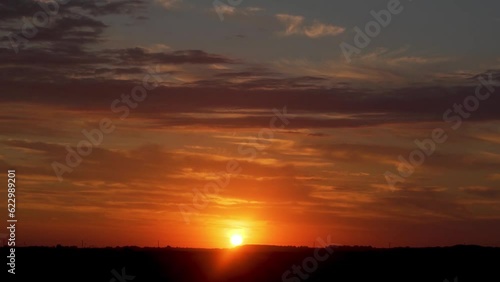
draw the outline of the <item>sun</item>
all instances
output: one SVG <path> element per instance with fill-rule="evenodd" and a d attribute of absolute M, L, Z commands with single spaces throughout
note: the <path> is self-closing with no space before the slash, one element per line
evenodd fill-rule
<path fill-rule="evenodd" d="M 230 242 L 232 246 L 237 247 L 235 246 L 240 246 L 243 242 L 243 237 L 241 235 L 237 234 L 230 236 Z"/>

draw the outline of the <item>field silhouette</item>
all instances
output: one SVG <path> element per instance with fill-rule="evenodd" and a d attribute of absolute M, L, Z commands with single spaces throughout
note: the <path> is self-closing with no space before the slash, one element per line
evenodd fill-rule
<path fill-rule="evenodd" d="M 110 281 L 119 282 L 132 281 L 136 282 L 173 281 L 179 282 L 188 281 L 236 281 L 240 282 L 253 281 L 269 282 L 274 281 L 370 281 L 427 282 L 460 281 L 499 281 L 500 275 L 498 265 L 500 261 L 500 248 L 472 246 L 460 246 L 436 248 L 401 248 L 383 249 L 355 246 L 333 247 L 331 255 L 326 260 L 317 262 L 317 266 L 310 274 L 302 268 L 306 258 L 314 257 L 315 249 L 306 247 L 285 247 L 248 245 L 233 249 L 146 248 L 132 247 L 108 248 L 43 247 L 25 247 L 16 249 L 16 281 Z M 301 268 L 305 279 L 293 273 L 293 266 Z M 306 267 L 310 268 L 314 265 L 309 258 Z M 320 254 L 326 254 L 327 249 L 320 249 Z M 289 270 L 287 277 L 282 276 Z M 3 254 L 7 251 L 4 247 Z"/>

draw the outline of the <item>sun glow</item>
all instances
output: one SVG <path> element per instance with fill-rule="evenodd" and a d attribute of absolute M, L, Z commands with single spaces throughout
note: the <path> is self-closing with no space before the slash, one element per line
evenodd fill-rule
<path fill-rule="evenodd" d="M 233 247 L 240 246 L 243 242 L 243 237 L 241 235 L 237 234 L 230 236 L 230 242 Z"/>

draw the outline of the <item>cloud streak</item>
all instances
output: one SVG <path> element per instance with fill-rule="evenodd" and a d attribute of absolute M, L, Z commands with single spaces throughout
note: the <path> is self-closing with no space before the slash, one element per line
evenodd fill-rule
<path fill-rule="evenodd" d="M 305 24 L 305 18 L 301 16 L 286 14 L 276 14 L 275 16 L 278 21 L 286 27 L 285 31 L 283 33 L 284 36 L 298 35 L 302 35 L 311 38 L 317 38 L 331 36 L 336 36 L 343 33 L 345 30 L 345 28 L 338 26 L 327 24 L 322 23 L 315 19 L 310 25 Z"/>

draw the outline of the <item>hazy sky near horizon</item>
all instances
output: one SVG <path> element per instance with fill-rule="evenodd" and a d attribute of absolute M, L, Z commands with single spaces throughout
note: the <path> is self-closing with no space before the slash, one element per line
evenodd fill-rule
<path fill-rule="evenodd" d="M 18 241 L 31 245 L 80 244 L 81 240 L 96 246 L 132 245 L 151 246 L 156 244 L 197 247 L 227 247 L 230 234 L 243 234 L 245 244 L 312 245 L 316 238 L 330 235 L 334 244 L 388 246 L 422 246 L 470 244 L 500 245 L 500 118 L 498 91 L 500 75 L 500 40 L 497 35 L 500 24 L 500 1 L 400 1 L 400 12 L 348 62 L 340 47 L 343 42 L 355 46 L 356 29 L 374 20 L 370 12 L 386 9 L 393 0 L 307 1 L 270 1 L 104 0 L 94 1 L 70 0 L 51 11 L 49 23 L 43 24 L 44 6 L 53 1 L 15 0 L 0 3 L 0 169 L 17 169 Z M 424 159 L 407 177 L 399 156 L 407 160 L 422 141 L 432 137 L 437 128 L 440 141 Z M 67 163 L 67 152 L 77 150 L 83 140 L 93 141 L 82 130 L 101 140 L 75 167 Z M 217 193 L 203 193 L 207 183 L 225 183 Z M 403 180 L 391 187 L 386 179 L 387 171 Z M 489 96 L 482 99 L 475 97 L 478 87 Z M 227 166 L 238 165 L 230 175 Z M 5 193 L 1 193 L 1 203 L 7 202 Z M 134 101 L 131 94 L 145 96 Z M 183 213 L 181 208 L 198 213 Z M 29 27 L 35 19 L 36 28 Z"/>

